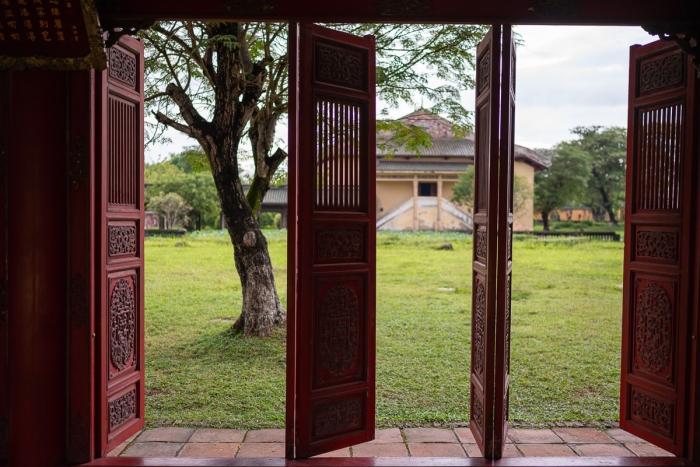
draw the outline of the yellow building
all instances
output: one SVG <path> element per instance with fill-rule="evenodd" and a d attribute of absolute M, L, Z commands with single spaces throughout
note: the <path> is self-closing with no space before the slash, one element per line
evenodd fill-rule
<path fill-rule="evenodd" d="M 420 155 L 399 147 L 392 156 L 377 149 L 377 230 L 435 230 L 472 231 L 472 218 L 467 209 L 451 202 L 454 187 L 460 174 L 464 173 L 474 161 L 474 135 L 470 134 L 463 138 L 454 138 L 452 131 L 452 122 L 424 110 L 419 110 L 401 118 L 406 124 L 422 126 L 432 137 L 432 146 L 421 150 Z M 549 167 L 549 161 L 535 151 L 516 145 L 514 173 L 525 179 L 530 187 L 534 187 L 534 172 Z M 529 199 L 522 210 L 515 213 L 514 231 L 533 231 L 533 201 Z"/>

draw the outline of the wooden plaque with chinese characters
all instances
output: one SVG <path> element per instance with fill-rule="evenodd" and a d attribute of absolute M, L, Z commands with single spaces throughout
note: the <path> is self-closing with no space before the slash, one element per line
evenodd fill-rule
<path fill-rule="evenodd" d="M 14 69 L 31 68 L 61 70 L 106 69 L 106 60 L 94 0 L 0 0 L 0 69 Z"/>

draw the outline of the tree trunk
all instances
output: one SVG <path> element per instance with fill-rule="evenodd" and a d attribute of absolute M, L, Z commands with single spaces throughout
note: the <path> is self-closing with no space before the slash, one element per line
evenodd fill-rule
<path fill-rule="evenodd" d="M 549 218 L 550 212 L 548 211 L 544 211 L 540 214 L 542 214 L 543 224 L 543 230 L 545 231 L 549 231 Z"/>

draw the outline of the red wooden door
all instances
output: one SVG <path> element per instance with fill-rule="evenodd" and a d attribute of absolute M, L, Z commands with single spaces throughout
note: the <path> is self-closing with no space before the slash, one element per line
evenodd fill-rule
<path fill-rule="evenodd" d="M 511 25 L 494 25 L 477 49 L 475 141 L 475 171 L 473 272 L 472 283 L 472 335 L 470 401 L 470 428 L 485 458 L 500 459 L 506 441 L 508 413 L 510 343 L 510 313 L 512 208 L 513 164 L 514 150 L 513 129 L 515 105 L 515 51 Z"/>
<path fill-rule="evenodd" d="M 620 427 L 679 456 L 687 457 L 688 397 L 691 329 L 693 322 L 693 285 L 691 275 L 692 248 L 697 236 L 693 229 L 695 203 L 693 174 L 697 168 L 697 144 L 692 131 L 697 131 L 697 96 L 698 82 L 695 69 L 687 56 L 672 42 L 657 42 L 631 48 L 626 211 Z"/>
<path fill-rule="evenodd" d="M 304 458 L 374 439 L 375 383 L 375 74 L 374 36 L 359 37 L 309 24 L 292 25 L 290 32 L 290 89 L 296 89 L 297 93 L 290 92 L 290 213 L 289 262 L 290 278 L 288 298 L 287 415 L 286 454 L 288 458 Z"/>
<path fill-rule="evenodd" d="M 97 369 L 96 432 L 98 456 L 103 456 L 144 426 L 144 328 L 143 317 L 144 295 L 143 270 L 143 146 L 143 43 L 126 35 L 115 45 L 108 50 L 108 70 L 96 73 L 95 99 L 96 183 L 95 221 L 96 243 L 96 307 Z"/>

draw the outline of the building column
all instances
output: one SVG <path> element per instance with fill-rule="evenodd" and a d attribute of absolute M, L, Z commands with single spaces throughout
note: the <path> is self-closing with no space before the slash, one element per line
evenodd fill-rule
<path fill-rule="evenodd" d="M 418 231 L 418 176 L 414 174 L 413 185 L 413 231 Z"/>
<path fill-rule="evenodd" d="M 442 176 L 438 174 L 437 191 L 437 209 L 436 230 L 441 232 L 442 228 Z"/>

